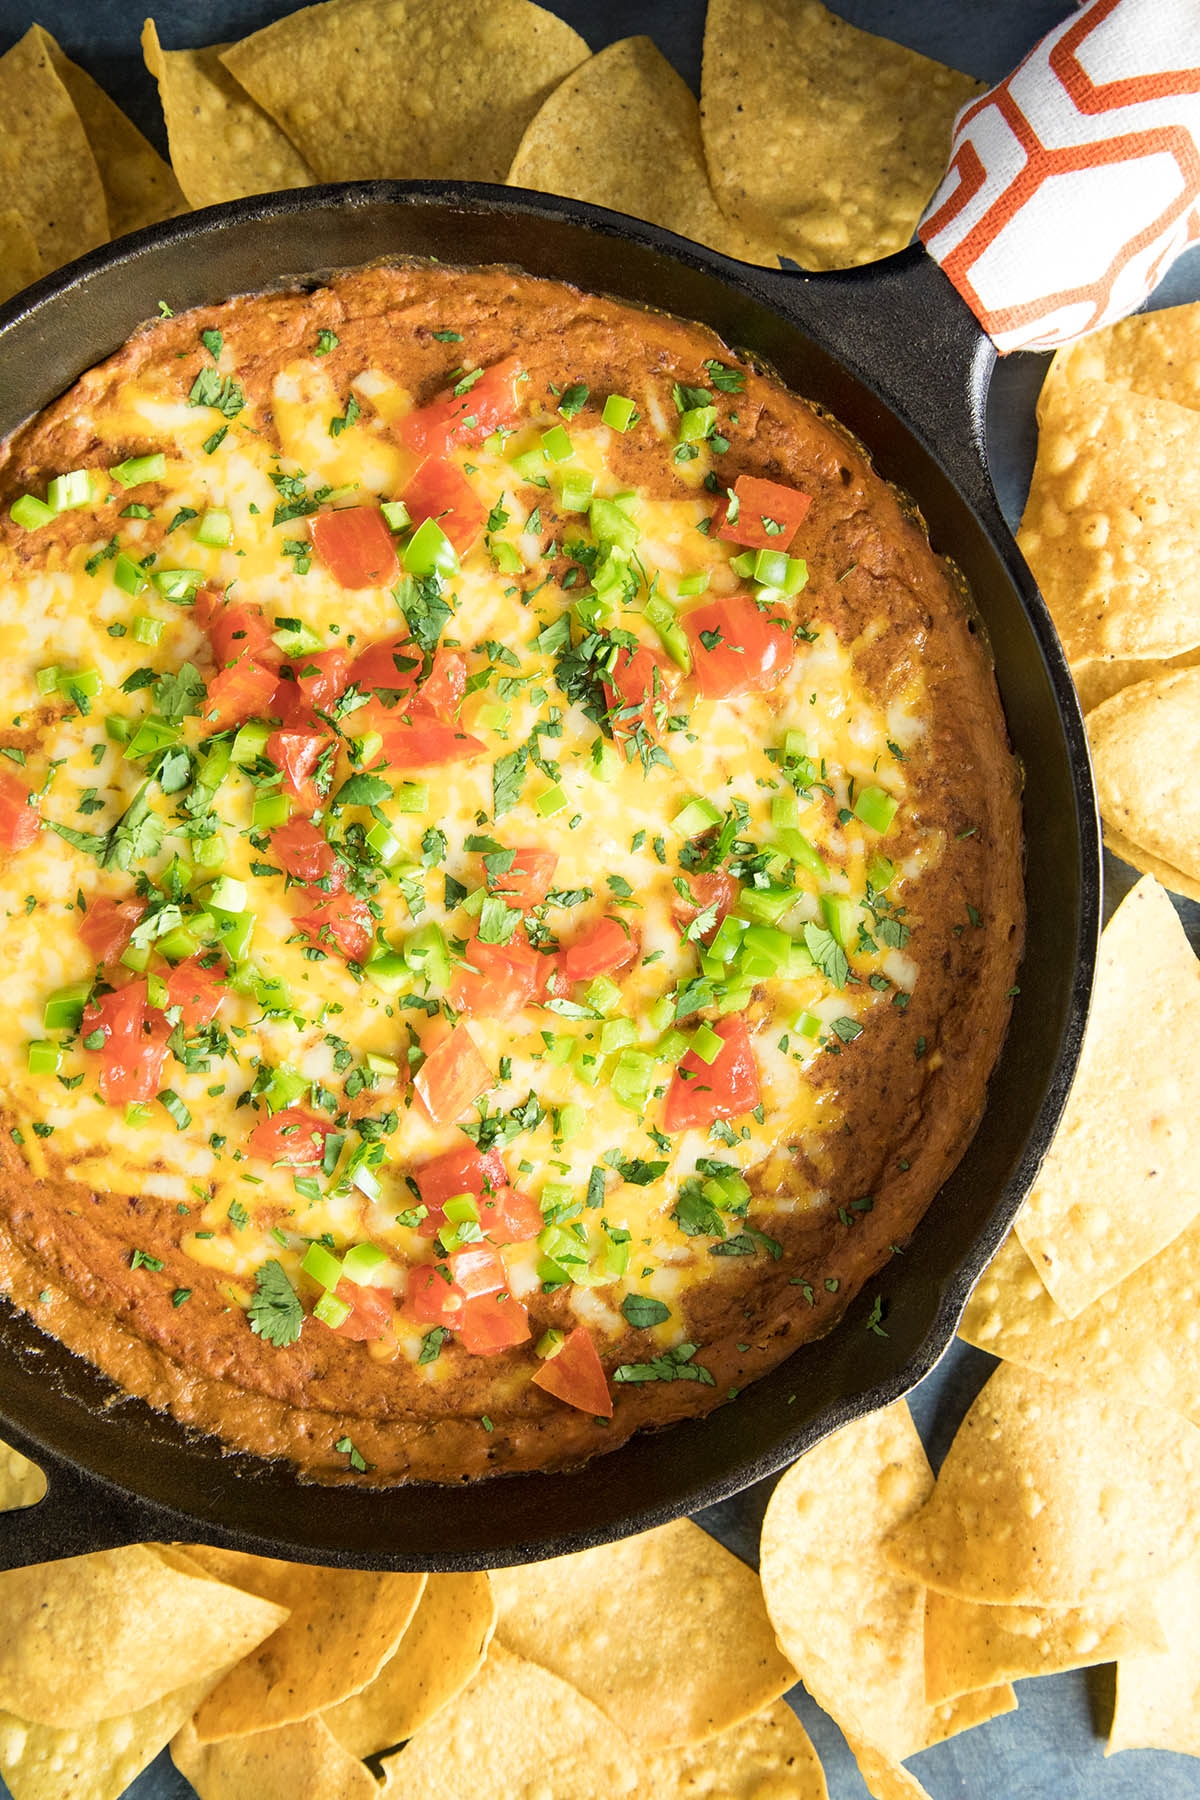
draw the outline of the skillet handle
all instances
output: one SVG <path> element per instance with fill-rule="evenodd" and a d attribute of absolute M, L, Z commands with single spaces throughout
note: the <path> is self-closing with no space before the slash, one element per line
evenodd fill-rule
<path fill-rule="evenodd" d="M 47 1476 L 47 1493 L 35 1504 L 0 1514 L 0 1572 L 134 1543 L 171 1540 L 179 1536 L 178 1523 L 168 1510 L 137 1499 L 77 1467 L 3 1423 L 3 1440 L 29 1457 Z"/>
<path fill-rule="evenodd" d="M 756 269 L 771 304 L 821 340 L 900 419 L 950 473 L 971 507 L 986 518 L 1003 523 L 988 466 L 986 443 L 986 396 L 996 360 L 995 348 L 951 282 L 918 242 L 893 256 L 855 269 L 825 272 Z"/>

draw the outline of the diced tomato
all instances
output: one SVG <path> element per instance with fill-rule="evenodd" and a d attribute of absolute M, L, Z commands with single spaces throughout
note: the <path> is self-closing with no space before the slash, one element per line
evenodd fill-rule
<path fill-rule="evenodd" d="M 485 1244 L 470 1246 L 451 1254 L 442 1265 L 451 1277 L 448 1281 L 436 1266 L 420 1267 L 410 1277 L 407 1309 L 418 1323 L 456 1327 L 469 1301 L 506 1291 L 508 1279 L 503 1259 L 495 1247 Z"/>
<path fill-rule="evenodd" d="M 341 1337 L 356 1341 L 376 1341 L 387 1335 L 395 1315 L 396 1305 L 394 1295 L 387 1289 L 365 1286 L 343 1279 L 335 1289 L 336 1298 L 347 1304 L 351 1309 L 345 1321 L 333 1328 Z"/>
<path fill-rule="evenodd" d="M 148 983 L 143 976 L 87 1005 L 81 1026 L 84 1040 L 99 1030 L 105 1035 L 98 1085 L 104 1098 L 114 1104 L 150 1101 L 159 1091 L 167 1047 L 168 1028 L 158 1013 L 152 1030 L 147 997 Z"/>
<path fill-rule="evenodd" d="M 326 892 L 337 893 L 344 887 L 345 875 L 343 866 L 325 836 L 309 819 L 294 818 L 271 835 L 271 852 L 287 874 L 306 884 L 324 882 Z"/>
<path fill-rule="evenodd" d="M 281 718 L 285 725 L 311 725 L 314 708 L 327 712 L 348 685 L 351 658 L 345 648 L 335 647 L 329 650 L 302 657 L 283 665 L 270 710 Z"/>
<path fill-rule="evenodd" d="M 220 965 L 206 966 L 197 958 L 190 958 L 173 968 L 166 980 L 168 1008 L 179 1007 L 184 1035 L 191 1035 L 213 1021 L 227 991 Z"/>
<path fill-rule="evenodd" d="M 373 918 L 365 901 L 345 892 L 336 892 L 319 898 L 310 911 L 296 918 L 294 923 L 316 946 L 327 950 L 334 949 L 349 960 L 362 963 L 368 955 L 373 938 Z"/>
<path fill-rule="evenodd" d="M 485 1196 L 479 1203 L 480 1223 L 486 1236 L 496 1243 L 525 1242 L 537 1237 L 546 1224 L 545 1218 L 536 1200 L 522 1190 L 510 1187 L 501 1187 L 494 1194 Z"/>
<path fill-rule="evenodd" d="M 456 464 L 431 455 L 419 467 L 404 491 L 403 499 L 415 525 L 433 517 L 459 556 L 466 554 L 483 529 L 487 512 L 471 484 Z"/>
<path fill-rule="evenodd" d="M 230 604 L 220 590 L 207 587 L 198 592 L 193 610 L 194 621 L 208 636 L 218 669 L 247 660 L 277 669 L 283 660 L 283 653 L 273 640 L 273 624 L 260 605 L 249 603 Z"/>
<path fill-rule="evenodd" d="M 202 707 L 203 720 L 215 731 L 243 723 L 249 718 L 260 716 L 269 710 L 278 684 L 277 673 L 275 669 L 248 659 L 219 670 L 208 684 L 207 698 Z"/>
<path fill-rule="evenodd" d="M 435 653 L 430 673 L 419 689 L 418 705 L 446 723 L 453 723 L 465 694 L 466 676 L 465 658 L 459 652 L 440 648 Z"/>
<path fill-rule="evenodd" d="M 507 1185 L 507 1171 L 499 1152 L 493 1149 L 484 1156 L 469 1141 L 462 1144 L 416 1168 L 413 1172 L 423 1203 L 428 1207 L 441 1209 L 448 1199 L 468 1192 L 478 1198 Z"/>
<path fill-rule="evenodd" d="M 448 390 L 426 406 L 407 415 L 397 426 L 397 435 L 407 448 L 426 454 L 442 454 L 456 444 L 477 444 L 499 427 L 516 425 L 519 415 L 515 384 L 521 372 L 520 360 L 513 356 L 491 366 L 460 396 Z"/>
<path fill-rule="evenodd" d="M 734 493 L 738 502 L 737 516 L 731 524 L 727 519 L 730 505 L 728 497 L 723 497 L 713 515 L 710 536 L 749 547 L 788 550 L 812 503 L 811 497 L 800 490 L 770 480 L 749 476 L 739 476 L 734 483 Z"/>
<path fill-rule="evenodd" d="M 39 833 L 41 822 L 39 810 L 32 800 L 28 786 L 16 775 L 6 771 L 0 773 L 0 848 L 14 851 L 30 846 Z"/>
<path fill-rule="evenodd" d="M 468 943 L 465 964 L 456 970 L 449 994 L 450 1003 L 456 1010 L 477 1016 L 506 1017 L 518 1011 L 543 992 L 551 961 L 525 944 L 515 941 L 505 945 L 483 943 L 476 937 Z"/>
<path fill-rule="evenodd" d="M 392 537 L 381 511 L 377 506 L 355 506 L 312 516 L 309 520 L 310 537 L 318 558 L 342 588 L 356 589 L 390 586 L 398 577 L 399 565 Z"/>
<path fill-rule="evenodd" d="M 718 870 L 710 872 L 688 873 L 683 877 L 694 899 L 689 902 L 678 896 L 672 901 L 672 916 L 681 930 L 685 929 L 702 913 L 715 905 L 716 913 L 712 923 L 702 935 L 702 942 L 709 943 L 720 924 L 736 905 L 740 889 L 738 882 L 725 870 Z"/>
<path fill-rule="evenodd" d="M 416 1093 L 429 1119 L 435 1124 L 447 1124 L 458 1120 L 473 1101 L 494 1085 L 494 1077 L 484 1061 L 466 1025 L 460 1021 L 445 1035 L 439 1034 L 436 1043 L 426 1034 L 427 1057 L 413 1080 Z"/>
<path fill-rule="evenodd" d="M 664 734 L 670 709 L 671 694 L 680 677 L 679 669 L 656 652 L 644 646 L 632 652 L 623 646 L 619 651 L 611 673 L 604 685 L 614 737 L 619 740 L 633 736 L 640 723 L 651 738 L 659 738 Z"/>
<path fill-rule="evenodd" d="M 589 980 L 599 975 L 611 973 L 625 966 L 634 959 L 640 946 L 638 935 L 622 920 L 608 915 L 590 927 L 572 944 L 559 951 L 557 958 L 558 969 L 567 982 Z"/>
<path fill-rule="evenodd" d="M 246 1147 L 249 1153 L 272 1163 L 294 1168 L 310 1166 L 321 1162 L 324 1152 L 325 1136 L 335 1129 L 332 1119 L 298 1107 L 283 1108 L 271 1116 L 261 1116 L 249 1135 Z"/>
<path fill-rule="evenodd" d="M 747 595 L 733 595 L 709 602 L 682 614 L 681 621 L 692 649 L 694 675 L 701 694 L 709 698 L 725 698 L 752 692 L 767 692 L 777 687 L 793 666 L 795 647 L 789 621 L 782 613 L 766 614 Z"/>
<path fill-rule="evenodd" d="M 377 731 L 383 740 L 383 747 L 368 765 L 373 769 L 386 765 L 401 770 L 437 767 L 451 762 L 472 760 L 487 751 L 482 741 L 437 718 L 416 704 L 402 713 L 399 708 L 390 712 L 374 700 L 353 714 L 356 735 Z"/>
<path fill-rule="evenodd" d="M 511 867 L 504 874 L 494 875 L 489 872 L 487 878 L 489 889 L 503 896 L 511 906 L 527 911 L 542 903 L 551 889 L 559 858 L 557 853 L 533 847 L 516 849 Z"/>
<path fill-rule="evenodd" d="M 99 967 L 115 961 L 126 947 L 132 932 L 146 910 L 145 902 L 136 898 L 117 902 L 105 895 L 91 901 L 79 927 L 79 936 Z"/>
<path fill-rule="evenodd" d="M 458 1339 L 469 1353 L 479 1355 L 492 1355 L 528 1340 L 531 1334 L 525 1307 L 509 1293 L 485 1295 L 469 1300 L 462 1311 L 457 1328 Z"/>
<path fill-rule="evenodd" d="M 400 634 L 372 644 L 354 658 L 349 670 L 349 683 L 365 693 L 379 689 L 406 694 L 415 686 L 422 664 L 422 653 L 406 634 Z"/>
<path fill-rule="evenodd" d="M 707 1064 L 690 1050 L 676 1069 L 665 1103 L 664 1129 L 669 1133 L 710 1125 L 715 1119 L 728 1119 L 740 1116 L 761 1103 L 757 1062 L 744 1017 L 736 1013 L 718 1021 L 713 1028 L 725 1043 L 712 1064 Z"/>
<path fill-rule="evenodd" d="M 596 1417 L 610 1418 L 613 1413 L 613 1401 L 599 1356 L 589 1332 L 584 1326 L 577 1326 L 568 1336 L 557 1354 L 543 1363 L 533 1378 L 533 1383 L 567 1404 Z"/>
<path fill-rule="evenodd" d="M 321 802 L 321 794 L 311 778 L 325 751 L 338 740 L 329 732 L 295 727 L 289 727 L 272 732 L 266 742 L 266 755 L 283 774 L 283 791 L 298 801 L 303 810 L 311 812 Z"/>

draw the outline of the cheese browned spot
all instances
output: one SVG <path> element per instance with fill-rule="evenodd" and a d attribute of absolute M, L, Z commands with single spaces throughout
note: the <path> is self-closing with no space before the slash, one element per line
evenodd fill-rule
<path fill-rule="evenodd" d="M 991 673 L 960 594 L 913 520 L 834 423 L 737 360 L 704 330 L 496 270 L 375 269 L 313 294 L 256 297 L 154 323 L 3 449 L 0 726 L 46 823 L 0 870 L 0 954 L 12 1027 L 0 1048 L 6 1163 L 0 1207 L 0 1280 L 66 1340 L 149 1398 L 247 1447 L 291 1455 L 319 1477 L 438 1478 L 577 1461 L 647 1423 L 707 1408 L 826 1328 L 917 1219 L 972 1133 L 1003 1032 L 1021 935 L 1018 790 Z M 395 704 L 327 695 L 302 723 L 332 745 L 288 825 L 308 816 L 329 868 L 307 890 L 283 873 L 279 774 L 264 741 L 282 702 L 268 672 L 234 717 L 220 710 L 231 675 L 286 656 L 302 686 L 332 651 L 355 657 L 406 635 L 394 683 L 466 679 L 443 705 L 443 761 L 399 767 L 391 727 L 432 717 L 420 684 Z M 44 1025 L 47 996 L 98 975 L 82 929 L 100 901 L 145 904 L 128 962 L 106 966 L 108 986 L 144 981 L 151 1034 L 168 1041 L 153 1092 L 130 1107 L 103 1098 L 105 1000 L 74 1029 Z M 464 1020 L 487 1078 L 436 1124 L 425 1108 L 437 1027 L 454 1024 L 477 935 L 536 963 L 538 995 Z M 474 1244 L 502 1259 L 502 1310 L 525 1309 L 529 1337 L 492 1355 L 471 1354 L 455 1315 L 417 1297 Z M 422 1218 L 420 1167 L 474 1138 L 543 1224 L 497 1229 L 479 1205 Z M 422 574 L 429 543 L 392 513 L 399 568 L 376 507 L 425 492 L 432 454 L 478 516 L 458 566 Z M 616 1403 L 601 1423 L 535 1384 L 543 1357 L 582 1324 L 596 1345 Z M 741 477 L 812 497 L 797 528 L 759 509 L 760 563 L 723 518 Z M 347 507 L 376 511 L 378 580 L 343 586 L 322 524 Z M 353 1281 L 324 1298 L 314 1241 L 335 1257 L 369 1244 L 370 1343 L 328 1329 L 358 1300 Z M 77 468 L 100 475 L 89 502 L 28 531 L 6 518 L 12 501 Z M 751 1086 L 694 1124 L 674 1093 L 704 1094 L 712 1057 L 736 1035 Z M 189 949 L 220 997 L 212 1023 L 188 1032 L 165 986 Z M 594 985 L 569 979 L 563 953 L 602 926 L 638 948 Z M 556 855 L 547 898 L 520 914 L 503 899 L 510 852 Z M 213 660 L 221 593 L 263 621 L 242 635 Z M 502 430 L 488 430 L 486 370 L 519 370 Z M 358 940 L 330 936 L 331 887 L 356 905 Z M 107 469 L 161 453 L 153 478 L 126 488 Z M 211 752 L 257 716 L 216 786 Z M 625 431 L 603 421 L 609 395 L 631 400 L 638 416 Z M 322 1162 L 291 1153 L 315 1129 Z M 631 702 L 621 670 L 649 670 Z"/>

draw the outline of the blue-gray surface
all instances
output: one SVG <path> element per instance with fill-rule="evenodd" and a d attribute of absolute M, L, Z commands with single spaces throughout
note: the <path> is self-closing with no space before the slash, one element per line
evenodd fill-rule
<path fill-rule="evenodd" d="M 1200 1763 L 1184 1757 L 1156 1751 L 1126 1752 L 1106 1763 L 1102 1745 L 1113 1701 L 1113 1670 L 1102 1669 L 1020 1683 L 1019 1710 L 920 1755 L 911 1766 L 935 1800 L 1183 1800 L 1200 1800 Z M 981 5 L 979 0 L 837 0 L 836 9 L 849 20 L 986 79 L 998 79 L 1042 33 L 1071 10 L 1065 0 L 1009 0 L 1006 6 Z M 155 89 L 142 64 L 137 39 L 144 8 L 115 0 L 40 0 L 35 16 L 103 83 L 162 149 L 165 145 Z M 693 86 L 698 87 L 704 8 L 700 0 L 550 0 L 553 9 L 579 29 L 594 50 L 632 32 L 647 32 Z M 1018 355 L 998 367 L 989 404 L 989 442 L 997 490 L 1012 522 L 1018 518 L 1033 461 L 1033 407 L 1046 359 Z M 992 1365 L 990 1358 L 957 1344 L 910 1399 L 935 1468 L 948 1447 L 958 1422 Z M 283 0 L 173 0 L 155 11 L 160 33 L 168 49 L 233 39 L 293 9 Z M 831 1800 L 863 1800 L 867 1792 L 838 1730 L 800 1689 L 791 1695 L 827 1770 Z M 772 1484 L 765 1483 L 700 1515 L 700 1522 L 749 1562 L 756 1562 L 759 1527 Z M 164 1755 L 128 1790 L 132 1800 L 188 1800 L 193 1793 Z M 1200 298 L 1200 250 L 1183 257 L 1155 296 L 1155 306 Z M 33 17 L 22 0 L 0 0 L 0 52 L 24 32 Z M 1127 888 L 1132 873 L 1109 858 L 1105 869 L 1109 908 Z M 1200 909 L 1181 907 L 1195 943 Z M 11 1800 L 1 1779 L 0 1800 Z"/>

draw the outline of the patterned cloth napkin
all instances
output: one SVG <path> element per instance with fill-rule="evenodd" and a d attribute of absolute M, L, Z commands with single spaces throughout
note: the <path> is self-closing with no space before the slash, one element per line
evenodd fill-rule
<path fill-rule="evenodd" d="M 964 108 L 955 122 L 951 163 L 919 226 L 919 235 L 1001 351 L 1053 349 L 1121 319 L 1142 304 L 1181 251 L 1200 239 L 1200 0 L 1090 0 L 1040 41 L 1009 77 Z"/>

